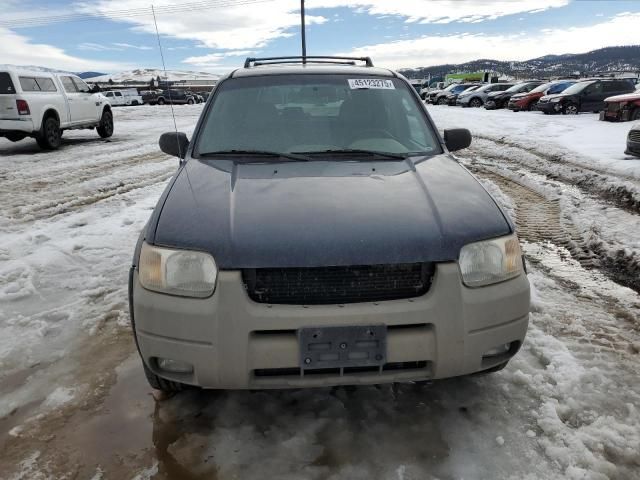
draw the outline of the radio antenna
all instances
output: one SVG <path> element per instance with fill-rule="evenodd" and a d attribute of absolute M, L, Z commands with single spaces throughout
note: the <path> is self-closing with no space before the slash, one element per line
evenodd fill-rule
<path fill-rule="evenodd" d="M 175 131 L 178 148 L 179 158 L 183 159 L 179 140 L 178 136 L 178 132 L 176 120 L 171 95 L 171 90 L 167 73 L 160 37 L 157 24 L 155 12 L 153 4 L 151 6 L 158 44 L 162 63 L 164 74 L 166 81 L 170 107 Z"/>

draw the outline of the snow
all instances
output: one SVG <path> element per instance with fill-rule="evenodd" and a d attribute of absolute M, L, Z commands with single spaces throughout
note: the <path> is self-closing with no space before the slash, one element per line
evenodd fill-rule
<path fill-rule="evenodd" d="M 171 70 L 165 71 L 161 69 L 153 69 L 148 68 L 144 69 L 138 69 L 93 77 L 87 78 L 84 81 L 91 82 L 108 82 L 111 80 L 116 83 L 123 82 L 149 82 L 152 77 L 154 80 L 159 76 L 162 80 L 166 79 L 171 81 L 190 80 L 215 80 L 219 79 L 219 75 L 206 72 Z"/>
<path fill-rule="evenodd" d="M 608 172 L 640 179 L 640 159 L 624 154 L 626 146 L 626 138 L 632 124 L 628 122 L 607 122 L 598 120 L 598 115 L 591 113 L 583 113 L 576 116 L 566 115 L 545 115 L 541 112 L 513 112 L 505 109 L 488 112 L 483 108 L 466 108 L 429 105 L 427 110 L 433 115 L 437 125 L 441 128 L 450 128 L 454 125 L 460 128 L 469 128 L 474 136 L 496 140 L 504 140 L 544 152 L 548 156 L 556 156 L 566 161 Z"/>
<path fill-rule="evenodd" d="M 571 255 L 570 244 L 522 237 L 532 289 L 531 325 L 523 347 L 505 370 L 489 376 L 450 379 L 428 387 L 417 385 L 246 392 L 186 392 L 156 403 L 149 394 L 128 328 L 127 276 L 135 241 L 179 161 L 158 152 L 157 138 L 173 126 L 168 107 L 147 106 L 115 108 L 116 133 L 110 141 L 101 141 L 93 131 L 65 131 L 63 148 L 55 152 L 41 153 L 31 139 L 14 144 L 0 138 L 0 205 L 0 444 L 0 471 L 10 479 L 67 478 L 168 478 L 176 471 L 184 478 L 389 479 L 640 479 L 640 390 L 638 360 L 640 349 L 640 298 L 637 292 L 614 282 L 604 270 L 587 268 Z M 601 131 L 622 133 L 629 125 L 598 122 L 593 114 L 567 117 L 429 106 L 439 129 L 468 125 L 476 135 L 472 149 L 460 152 L 461 162 L 479 174 L 481 182 L 516 223 L 527 220 L 518 188 L 524 188 L 559 217 L 553 219 L 559 229 L 571 229 L 572 241 L 627 258 L 627 268 L 640 250 L 638 213 L 601 189 L 602 185 L 637 193 L 640 162 L 625 158 Z M 178 128 L 190 135 L 203 106 L 175 106 Z M 583 127 L 590 130 L 592 149 L 574 143 L 584 138 Z M 600 174 L 595 186 L 584 182 L 586 175 Z"/>

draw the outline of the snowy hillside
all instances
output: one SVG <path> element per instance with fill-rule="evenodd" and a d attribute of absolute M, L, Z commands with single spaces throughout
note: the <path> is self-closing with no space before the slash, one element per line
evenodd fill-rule
<path fill-rule="evenodd" d="M 87 80 L 94 82 L 108 82 L 110 79 L 117 83 L 119 82 L 132 81 L 148 82 L 151 78 L 155 79 L 159 76 L 164 80 L 167 76 L 169 80 L 175 81 L 184 80 L 216 80 L 221 76 L 205 72 L 167 70 L 166 73 L 160 69 L 136 69 L 129 71 L 125 71 L 117 73 L 101 75 L 100 76 L 87 78 Z"/>

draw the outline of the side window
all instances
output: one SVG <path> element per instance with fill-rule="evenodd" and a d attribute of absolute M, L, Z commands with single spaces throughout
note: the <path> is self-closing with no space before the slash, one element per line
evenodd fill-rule
<path fill-rule="evenodd" d="M 78 92 L 85 93 L 90 93 L 90 87 L 82 80 L 78 77 L 72 77 L 72 79 L 76 86 Z"/>
<path fill-rule="evenodd" d="M 513 85 L 504 84 L 503 85 L 499 85 L 497 89 L 499 91 L 504 91 L 511 87 Z"/>
<path fill-rule="evenodd" d="M 122 97 L 122 93 L 120 92 L 115 92 L 114 95 L 118 97 Z"/>
<path fill-rule="evenodd" d="M 601 93 L 603 90 L 603 85 L 601 82 L 597 82 L 593 84 L 592 84 L 585 88 L 584 93 L 587 95 L 593 95 Z"/>
<path fill-rule="evenodd" d="M 5 72 L 0 72 L 0 94 L 11 94 L 15 93 L 15 89 L 9 73 Z"/>
<path fill-rule="evenodd" d="M 38 77 L 35 79 L 39 86 L 41 91 L 50 92 L 54 92 L 58 91 L 56 86 L 51 78 Z"/>
<path fill-rule="evenodd" d="M 106 95 L 106 97 L 111 98 L 113 97 L 113 92 L 107 92 Z"/>
<path fill-rule="evenodd" d="M 30 77 L 19 77 L 19 81 L 21 86 L 21 89 L 25 92 L 29 92 L 40 91 L 40 88 L 35 79 L 36 78 Z"/>
<path fill-rule="evenodd" d="M 64 88 L 67 93 L 76 93 L 77 91 L 76 87 L 71 77 L 67 76 L 63 76 L 62 78 L 61 76 L 61 81 Z"/>

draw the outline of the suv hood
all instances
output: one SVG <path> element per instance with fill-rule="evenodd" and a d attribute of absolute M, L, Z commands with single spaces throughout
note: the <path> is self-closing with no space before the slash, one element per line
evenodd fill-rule
<path fill-rule="evenodd" d="M 205 161 L 190 159 L 176 176 L 160 212 L 153 213 L 158 220 L 154 230 L 153 219 L 147 233 L 147 241 L 159 245 L 209 251 L 221 269 L 355 265 L 457 260 L 461 246 L 471 242 L 509 234 L 513 229 L 493 199 L 470 173 L 449 156 L 442 154 L 415 164 L 410 160 L 378 162 L 327 162 L 251 164 L 233 164 L 227 160 Z"/>
<path fill-rule="evenodd" d="M 518 93 L 511 96 L 511 100 L 518 100 L 528 96 L 530 94 L 528 93 Z"/>

